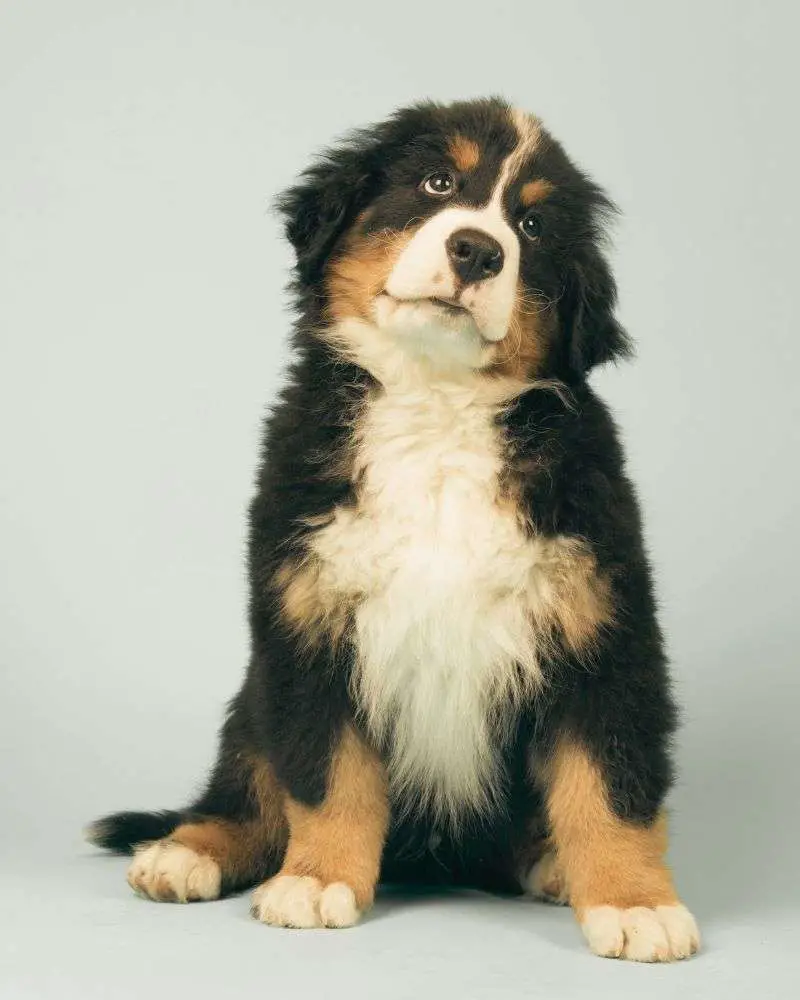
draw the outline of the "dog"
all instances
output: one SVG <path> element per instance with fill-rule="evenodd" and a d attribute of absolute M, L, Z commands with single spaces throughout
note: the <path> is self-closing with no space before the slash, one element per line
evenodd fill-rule
<path fill-rule="evenodd" d="M 298 310 L 288 382 L 265 422 L 263 452 L 249 518 L 251 660 L 221 730 L 218 758 L 203 793 L 184 811 L 115 814 L 93 824 L 87 835 L 95 845 L 133 855 L 127 879 L 135 891 L 154 900 L 209 900 L 256 884 L 252 913 L 266 924 L 295 928 L 351 926 L 371 906 L 378 882 L 468 886 L 570 904 L 593 953 L 650 962 L 687 958 L 699 948 L 698 924 L 677 895 L 666 861 L 665 799 L 673 777 L 670 750 L 676 715 L 637 502 L 611 415 L 586 381 L 591 369 L 630 354 L 630 340 L 615 317 L 616 285 L 602 248 L 613 204 L 535 118 L 495 98 L 452 104 L 419 103 L 349 137 L 319 157 L 277 203 L 296 257 L 292 290 Z"/>

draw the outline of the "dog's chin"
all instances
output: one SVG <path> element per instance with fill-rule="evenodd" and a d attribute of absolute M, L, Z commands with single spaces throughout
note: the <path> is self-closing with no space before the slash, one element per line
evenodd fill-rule
<path fill-rule="evenodd" d="M 470 310 L 436 298 L 398 299 L 384 292 L 376 297 L 373 306 L 375 325 L 383 332 L 390 335 L 403 349 L 434 364 L 472 368 L 483 368 L 487 359 L 487 344 Z"/>

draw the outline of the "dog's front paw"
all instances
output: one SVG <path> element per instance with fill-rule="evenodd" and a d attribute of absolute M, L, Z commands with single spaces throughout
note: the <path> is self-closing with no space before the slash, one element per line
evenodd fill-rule
<path fill-rule="evenodd" d="M 694 917 L 686 907 L 680 904 L 658 906 L 654 908 L 636 907 L 625 909 L 609 906 L 588 907 L 581 916 L 582 929 L 592 951 L 597 955 L 643 962 L 664 962 L 686 958 L 698 951 L 700 944 L 700 934 Z"/>
<path fill-rule="evenodd" d="M 344 882 L 335 882 L 325 885 L 318 879 L 310 876 L 284 875 L 279 874 L 261 885 L 254 891 L 251 911 L 257 919 L 270 925 L 295 928 L 339 928 L 353 926 L 361 915 L 353 889 Z"/>

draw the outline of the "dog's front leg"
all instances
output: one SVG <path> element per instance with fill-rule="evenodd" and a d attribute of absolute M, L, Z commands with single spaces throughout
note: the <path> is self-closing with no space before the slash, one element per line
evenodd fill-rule
<path fill-rule="evenodd" d="M 384 768 L 379 758 L 352 726 L 347 725 L 342 732 L 330 761 L 326 795 L 319 805 L 307 805 L 285 792 L 284 808 L 289 830 L 289 842 L 280 872 L 255 890 L 252 910 L 257 918 L 269 924 L 291 927 L 341 927 L 354 925 L 373 900 L 388 823 L 388 801 Z"/>
<path fill-rule="evenodd" d="M 633 818 L 620 815 L 619 804 L 615 810 L 602 761 L 579 739 L 562 735 L 538 771 L 545 791 L 549 822 L 555 847 L 555 860 L 572 907 L 592 950 L 598 955 L 650 962 L 687 958 L 699 948 L 699 933 L 693 916 L 679 900 L 665 858 L 667 844 L 666 815 L 660 810 L 651 818 Z"/>

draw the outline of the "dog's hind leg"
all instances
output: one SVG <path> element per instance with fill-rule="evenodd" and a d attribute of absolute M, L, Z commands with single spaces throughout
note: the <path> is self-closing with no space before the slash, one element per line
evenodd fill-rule
<path fill-rule="evenodd" d="M 230 721 L 223 731 L 219 756 L 204 794 L 186 811 L 161 813 L 119 813 L 95 822 L 86 833 L 90 842 L 120 853 L 134 853 L 127 877 L 133 890 L 154 900 L 183 902 L 212 899 L 256 884 L 277 871 L 285 852 L 288 832 L 283 810 L 282 795 L 268 763 L 257 753 L 247 750 L 231 731 Z"/>

